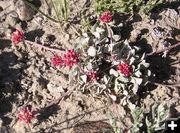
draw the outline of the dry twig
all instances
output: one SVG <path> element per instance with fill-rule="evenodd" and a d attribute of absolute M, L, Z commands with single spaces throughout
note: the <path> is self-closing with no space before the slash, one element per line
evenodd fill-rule
<path fill-rule="evenodd" d="M 30 41 L 28 40 L 24 40 L 24 42 L 32 45 L 33 46 L 45 49 L 46 50 L 53 52 L 60 53 L 64 52 L 66 50 L 63 49 L 59 50 L 61 49 L 56 49 L 47 47 L 42 45 L 35 42 Z"/>
<path fill-rule="evenodd" d="M 179 46 L 180 46 L 180 42 L 177 43 L 173 45 L 160 50 L 157 50 L 157 51 L 146 54 L 146 56 L 150 56 L 158 54 L 163 52 L 167 50 L 170 50 Z"/>

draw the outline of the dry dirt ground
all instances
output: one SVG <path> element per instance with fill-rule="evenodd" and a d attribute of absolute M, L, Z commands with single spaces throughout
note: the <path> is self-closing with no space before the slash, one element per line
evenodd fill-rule
<path fill-rule="evenodd" d="M 25 35 L 27 40 L 33 40 L 37 39 L 39 43 L 43 43 L 48 46 L 59 48 L 72 48 L 77 35 L 73 29 L 68 24 L 62 24 L 61 28 L 59 25 L 52 22 L 38 13 L 33 15 L 26 12 L 32 12 L 23 9 L 16 4 L 13 4 L 13 0 L 0 0 L 0 132 L 20 133 L 24 133 L 28 132 L 33 133 L 66 133 L 70 132 L 83 133 L 93 133 L 98 132 L 99 127 L 108 127 L 110 128 L 108 124 L 102 122 L 108 122 L 108 118 L 107 114 L 109 106 L 104 102 L 103 98 L 93 98 L 80 92 L 75 91 L 69 96 L 56 105 L 43 111 L 32 124 L 24 127 L 24 124 L 17 122 L 17 116 L 18 108 L 25 105 L 30 105 L 34 108 L 45 107 L 46 104 L 62 95 L 64 91 L 73 87 L 68 85 L 68 69 L 56 68 L 52 67 L 50 59 L 53 53 L 32 47 L 25 47 L 21 45 L 20 47 L 14 47 L 11 43 L 10 39 L 11 27 L 22 29 L 27 33 Z M 136 44 L 144 49 L 144 51 L 151 51 L 163 48 L 163 42 L 166 41 L 172 44 L 180 41 L 180 9 L 177 1 L 174 1 L 175 4 L 164 4 L 164 7 L 153 13 L 150 19 L 145 19 L 141 16 L 134 16 L 125 23 L 122 29 L 122 38 L 127 38 L 132 45 Z M 168 54 L 166 58 L 159 56 L 153 57 L 148 60 L 151 62 L 151 69 L 156 75 L 155 81 L 161 84 L 167 84 L 180 83 L 180 55 L 179 48 L 177 48 Z M 180 84 L 172 86 L 160 85 L 147 86 L 143 88 L 139 101 L 139 106 L 143 108 L 146 113 L 150 113 L 150 108 L 156 101 L 169 104 L 167 105 L 175 104 L 177 110 L 180 111 Z M 77 16 L 87 2 L 86 0 L 71 0 L 71 20 L 77 29 L 80 27 L 79 20 Z M 122 106 L 118 105 L 120 117 L 124 118 L 124 124 L 129 128 L 132 124 L 129 112 Z M 47 6 L 43 0 L 40 7 L 44 12 L 48 12 Z M 77 124 L 82 126 L 80 128 L 70 129 Z M 80 124 L 88 121 L 93 123 L 89 124 Z M 29 16 L 31 20 L 25 21 L 27 20 Z M 162 32 L 157 32 L 157 29 Z"/>

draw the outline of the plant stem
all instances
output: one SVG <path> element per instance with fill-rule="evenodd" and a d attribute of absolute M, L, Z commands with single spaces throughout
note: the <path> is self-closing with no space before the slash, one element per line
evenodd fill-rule
<path fill-rule="evenodd" d="M 67 23 L 68 15 L 67 2 L 67 0 L 64 0 L 64 12 L 65 10 L 64 14 L 64 18 Z"/>
<path fill-rule="evenodd" d="M 24 40 L 24 42 L 36 47 L 45 49 L 46 50 L 53 52 L 60 53 L 65 52 L 65 50 L 63 49 L 59 50 L 61 49 L 56 49 L 47 47 L 42 45 L 28 40 Z"/>
<path fill-rule="evenodd" d="M 160 50 L 157 50 L 157 51 L 146 54 L 147 57 L 150 56 L 161 53 L 167 50 L 170 50 L 179 46 L 180 46 L 180 42 L 177 43 L 173 45 Z"/>
<path fill-rule="evenodd" d="M 57 10 L 54 4 L 53 0 L 51 0 L 52 6 L 56 14 L 56 17 L 57 17 L 58 21 L 60 23 L 61 21 L 58 13 L 58 9 Z M 56 3 L 57 4 L 57 3 Z M 57 6 L 58 6 L 58 5 Z"/>

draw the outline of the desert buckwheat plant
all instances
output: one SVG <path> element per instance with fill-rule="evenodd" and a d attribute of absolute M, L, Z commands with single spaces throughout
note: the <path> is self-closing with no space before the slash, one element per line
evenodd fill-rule
<path fill-rule="evenodd" d="M 88 92 L 90 94 L 94 96 L 98 96 L 104 94 L 111 97 L 115 102 L 118 96 L 122 97 L 122 104 L 127 104 L 130 98 L 136 96 L 138 90 L 141 85 L 145 84 L 151 74 L 150 70 L 148 70 L 149 64 L 145 60 L 145 54 L 140 54 L 140 49 L 135 46 L 130 46 L 126 39 L 125 41 L 120 39 L 120 35 L 113 32 L 112 28 L 117 27 L 113 24 L 112 20 L 113 15 L 108 11 L 104 12 L 99 18 L 99 22 L 92 27 L 91 31 L 87 33 L 83 33 L 83 36 L 79 37 L 75 46 L 75 51 L 80 53 L 80 57 L 79 64 L 73 67 L 72 68 L 70 74 L 70 80 L 77 80 L 80 85 L 80 90 L 84 92 Z"/>

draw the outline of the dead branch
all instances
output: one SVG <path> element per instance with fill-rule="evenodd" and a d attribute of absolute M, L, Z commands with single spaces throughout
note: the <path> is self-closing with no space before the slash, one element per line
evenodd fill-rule
<path fill-rule="evenodd" d="M 163 52 L 167 50 L 170 50 L 179 46 L 180 46 L 180 42 L 178 42 L 178 43 L 173 45 L 160 50 L 157 50 L 157 51 L 146 54 L 146 56 L 150 56 L 158 54 Z"/>

